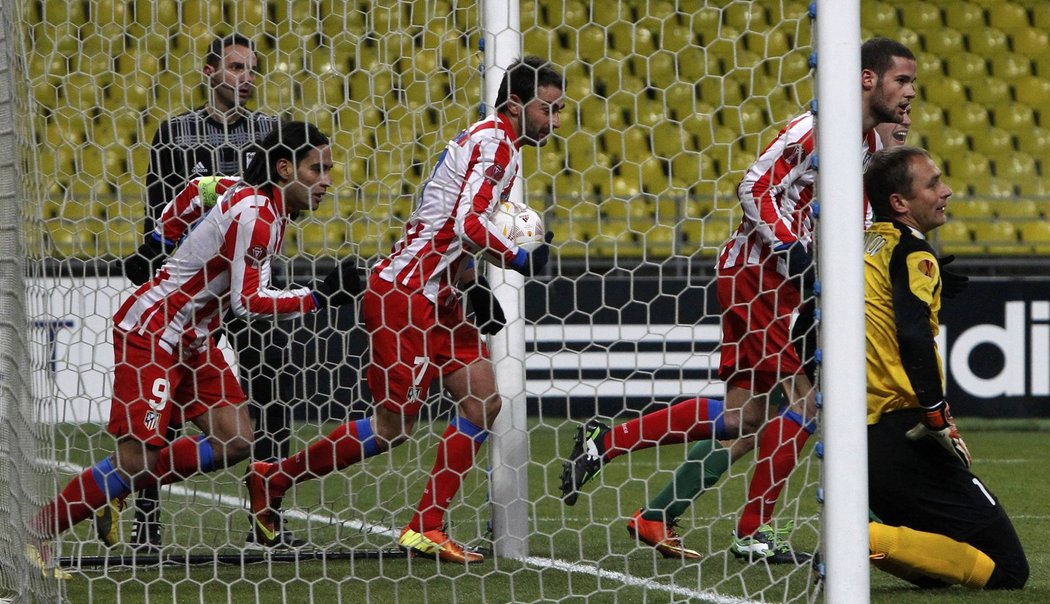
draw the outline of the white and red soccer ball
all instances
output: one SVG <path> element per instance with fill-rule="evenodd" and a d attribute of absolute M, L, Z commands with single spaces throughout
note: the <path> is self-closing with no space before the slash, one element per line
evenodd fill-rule
<path fill-rule="evenodd" d="M 501 229 L 503 235 L 516 245 L 527 251 L 532 251 L 544 242 L 544 230 L 541 216 L 531 208 L 508 201 L 500 203 L 490 216 L 492 223 Z"/>

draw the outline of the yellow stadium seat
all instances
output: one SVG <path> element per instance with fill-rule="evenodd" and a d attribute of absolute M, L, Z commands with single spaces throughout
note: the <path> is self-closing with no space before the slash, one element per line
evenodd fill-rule
<path fill-rule="evenodd" d="M 894 30 L 899 26 L 897 10 L 892 5 L 885 2 L 875 1 L 861 3 L 861 21 L 863 26 L 875 31 L 884 32 Z"/>
<path fill-rule="evenodd" d="M 924 80 L 919 80 L 920 85 L 924 88 L 921 97 L 924 102 L 928 102 L 942 104 L 946 105 L 954 102 L 958 99 L 964 98 L 965 94 L 965 88 L 962 83 L 955 79 L 950 77 L 935 77 Z"/>
<path fill-rule="evenodd" d="M 963 179 L 975 177 L 984 174 L 990 174 L 990 168 L 988 158 L 982 154 L 970 151 L 967 151 L 955 156 L 946 157 L 947 169 L 948 174 L 954 177 Z"/>
<path fill-rule="evenodd" d="M 98 226 L 90 227 L 85 220 L 70 221 L 63 219 L 46 220 L 46 238 L 49 253 L 59 258 L 81 258 L 85 259 L 96 257 L 97 253 L 95 235 L 99 230 Z"/>
<path fill-rule="evenodd" d="M 980 135 L 973 137 L 973 150 L 990 157 L 998 157 L 1006 154 L 1012 152 L 1014 148 L 1013 137 L 1012 133 L 996 127 L 990 127 Z"/>
<path fill-rule="evenodd" d="M 1030 25 L 1026 8 L 1020 4 L 1012 2 L 996 2 L 993 8 L 988 13 L 990 27 L 1001 29 L 1009 33 L 1021 30 Z"/>
<path fill-rule="evenodd" d="M 1005 31 L 992 27 L 983 27 L 967 31 L 968 50 L 973 53 L 987 57 L 992 57 L 999 54 L 1009 52 L 1010 48 L 1009 40 Z"/>
<path fill-rule="evenodd" d="M 979 220 L 987 221 L 992 219 L 994 215 L 989 201 L 982 199 L 953 199 L 948 200 L 947 212 L 953 220 L 958 219 L 974 221 Z"/>
<path fill-rule="evenodd" d="M 1010 52 L 1006 52 L 992 56 L 991 61 L 991 72 L 994 76 L 1005 80 L 1009 82 L 1014 82 L 1033 73 L 1033 67 L 1031 59 L 1016 53 Z"/>
<path fill-rule="evenodd" d="M 938 128 L 936 125 L 933 129 L 925 127 L 920 127 L 922 132 L 931 132 L 931 136 L 925 137 L 926 141 L 925 145 L 928 150 L 942 157 L 947 156 L 956 155 L 969 149 L 969 144 L 967 136 L 959 129 L 948 126 Z"/>
<path fill-rule="evenodd" d="M 1016 183 L 1034 179 L 1038 177 L 1038 170 L 1035 158 L 1023 152 L 1011 151 L 1000 155 L 994 156 L 994 161 L 996 169 L 995 173 L 997 177 Z"/>
<path fill-rule="evenodd" d="M 1050 223 L 1043 220 L 1033 220 L 1024 222 L 1021 227 L 1020 232 L 1021 240 L 1030 247 L 1033 252 L 1037 254 L 1044 255 L 1050 254 Z"/>
<path fill-rule="evenodd" d="M 945 4 L 944 9 L 945 22 L 947 26 L 960 31 L 971 31 L 985 25 L 985 17 L 984 10 L 978 5 L 968 2 L 964 2 L 953 1 Z"/>
<path fill-rule="evenodd" d="M 1050 81 L 1043 77 L 1039 77 L 1031 75 L 1027 75 L 1018 79 L 1014 83 L 1015 97 L 1016 101 L 1031 107 L 1043 110 L 1050 110 Z"/>
<path fill-rule="evenodd" d="M 954 53 L 965 51 L 965 40 L 963 35 L 959 30 L 945 27 L 938 30 L 932 30 L 924 32 L 923 41 L 923 51 L 942 56 L 947 56 Z"/>
<path fill-rule="evenodd" d="M 979 55 L 968 52 L 963 52 L 946 57 L 945 61 L 946 65 L 946 72 L 949 76 L 957 79 L 965 83 L 972 82 L 984 77 L 988 74 L 987 64 L 984 58 Z"/>
<path fill-rule="evenodd" d="M 939 7 L 932 3 L 919 0 L 911 2 L 906 2 L 899 5 L 900 22 L 907 27 L 919 31 L 935 31 L 939 29 L 943 26 L 943 21 Z"/>
<path fill-rule="evenodd" d="M 1012 33 L 1010 37 L 1012 50 L 1022 56 L 1030 58 L 1045 57 L 1050 56 L 1050 34 L 1045 29 L 1041 29 L 1034 27 L 1026 27 L 1018 31 Z"/>
<path fill-rule="evenodd" d="M 979 78 L 972 81 L 967 88 L 971 100 L 987 107 L 995 107 L 1010 102 L 1011 98 L 1010 85 L 1004 80 L 990 76 Z"/>
<path fill-rule="evenodd" d="M 1008 131 L 1021 135 L 1027 132 L 1037 125 L 1036 119 L 1033 109 L 1029 106 L 1018 103 L 1010 103 L 1012 104 L 996 107 L 994 110 L 994 117 L 995 125 Z"/>
<path fill-rule="evenodd" d="M 998 177 L 988 175 L 984 173 L 979 173 L 966 178 L 969 182 L 969 189 L 973 195 L 981 196 L 993 199 L 1014 199 L 1017 195 L 1017 188 L 1014 181 Z"/>
<path fill-rule="evenodd" d="M 983 135 L 987 130 L 990 124 L 987 109 L 982 105 L 968 101 L 964 101 L 948 106 L 948 124 L 969 135 Z"/>
<path fill-rule="evenodd" d="M 1036 28 L 1045 31 L 1050 30 L 1050 4 L 1043 2 L 1036 2 L 1031 6 L 1032 20 L 1032 25 Z"/>
<path fill-rule="evenodd" d="M 1023 136 L 1018 136 L 1018 146 L 1019 150 L 1037 157 L 1046 157 L 1050 156 L 1050 130 L 1033 125 L 1032 127 L 1023 131 Z"/>
<path fill-rule="evenodd" d="M 984 251 L 982 247 L 974 244 L 971 230 L 965 221 L 953 218 L 939 228 L 935 230 L 933 235 L 934 241 L 941 254 L 954 254 L 958 255 L 969 254 L 980 254 Z"/>
<path fill-rule="evenodd" d="M 999 220 L 994 222 L 976 223 L 972 225 L 975 242 L 983 247 L 991 254 L 1001 254 L 1008 255 L 1022 252 L 1023 248 L 1019 241 L 1017 228 L 1013 222 Z"/>
<path fill-rule="evenodd" d="M 1024 220 L 1032 220 L 1040 218 L 1040 210 L 1038 205 L 1034 200 L 1028 199 L 995 199 L 988 202 L 993 213 L 998 219 L 1007 221 Z"/>

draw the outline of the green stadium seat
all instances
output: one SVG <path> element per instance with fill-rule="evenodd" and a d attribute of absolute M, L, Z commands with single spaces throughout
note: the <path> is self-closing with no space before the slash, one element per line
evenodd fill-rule
<path fill-rule="evenodd" d="M 1043 2 L 1035 2 L 1031 7 L 1032 21 L 1032 25 L 1036 28 L 1043 31 L 1050 31 L 1050 4 Z"/>
<path fill-rule="evenodd" d="M 1020 31 L 1030 25 L 1028 14 L 1026 9 L 1023 5 L 1012 2 L 996 2 L 993 9 L 988 11 L 989 25 L 995 28 L 1003 30 L 1009 33 Z"/>
<path fill-rule="evenodd" d="M 929 136 L 924 137 L 924 147 L 936 154 L 943 157 L 959 154 L 969 149 L 968 136 L 960 130 L 949 126 L 940 127 L 935 123 L 934 128 L 920 127 L 922 132 L 932 132 Z"/>
<path fill-rule="evenodd" d="M 959 30 L 943 27 L 937 30 L 931 30 L 924 32 L 922 49 L 926 52 L 941 56 L 948 56 L 955 53 L 965 51 L 965 40 L 963 34 Z"/>
<path fill-rule="evenodd" d="M 982 26 L 986 25 L 985 11 L 978 5 L 968 2 L 951 1 L 945 4 L 944 9 L 945 24 L 949 27 L 961 31 L 971 31 Z"/>
<path fill-rule="evenodd" d="M 929 32 L 936 31 L 943 27 L 943 20 L 940 9 L 937 5 L 920 0 L 900 4 L 898 8 L 900 21 L 905 26 L 916 31 Z"/>

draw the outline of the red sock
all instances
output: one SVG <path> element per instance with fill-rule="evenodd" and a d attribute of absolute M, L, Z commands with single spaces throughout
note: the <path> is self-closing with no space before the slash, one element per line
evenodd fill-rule
<path fill-rule="evenodd" d="M 201 472 L 209 472 L 215 470 L 215 464 L 210 444 L 203 435 L 197 436 L 187 436 L 179 438 L 160 451 L 154 471 L 149 478 L 135 480 L 134 490 L 140 490 L 152 484 L 153 480 L 162 485 L 179 482 Z"/>
<path fill-rule="evenodd" d="M 328 435 L 295 454 L 279 462 L 268 477 L 268 483 L 271 496 L 280 497 L 294 484 L 307 480 L 324 476 L 336 470 L 342 469 L 380 452 L 377 442 L 372 433 L 369 418 L 342 424 Z M 367 429 L 367 434 L 359 434 L 363 429 Z"/>
<path fill-rule="evenodd" d="M 747 501 L 738 522 L 737 536 L 750 536 L 762 525 L 770 522 L 777 499 L 790 474 L 797 464 L 798 456 L 810 435 L 797 421 L 782 416 L 778 416 L 768 423 L 760 435 L 757 453 L 756 467 L 749 486 Z"/>
<path fill-rule="evenodd" d="M 94 510 L 107 503 L 106 493 L 99 487 L 93 475 L 93 468 L 89 467 L 78 476 L 73 478 L 56 498 L 39 511 L 33 522 L 33 529 L 44 538 L 51 538 L 60 534 L 72 526 L 91 516 Z"/>
<path fill-rule="evenodd" d="M 485 438 L 487 432 L 479 432 L 473 436 L 462 431 L 453 422 L 446 430 L 439 445 L 434 466 L 416 511 L 409 523 L 409 528 L 418 532 L 441 529 L 448 504 L 459 489 L 464 475 L 474 464 L 475 455 Z M 461 425 L 465 421 L 459 418 Z"/>
<path fill-rule="evenodd" d="M 725 430 L 718 430 L 715 424 L 721 418 L 724 407 L 722 401 L 704 398 L 692 398 L 615 426 L 606 436 L 605 444 L 607 461 L 628 452 L 652 447 L 663 444 L 681 443 L 690 440 L 708 439 Z"/>

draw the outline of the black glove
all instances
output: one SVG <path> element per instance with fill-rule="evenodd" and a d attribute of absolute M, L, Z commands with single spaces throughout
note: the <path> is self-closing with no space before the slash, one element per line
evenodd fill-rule
<path fill-rule="evenodd" d="M 362 278 L 358 269 L 356 258 L 345 258 L 340 264 L 327 274 L 323 280 L 315 285 L 313 289 L 322 305 L 339 306 L 353 302 L 355 296 L 362 291 Z"/>
<path fill-rule="evenodd" d="M 122 263 L 124 275 L 135 285 L 141 285 L 150 280 L 157 270 L 162 264 L 165 257 L 163 244 L 151 236 L 147 236 L 145 242 L 131 255 L 125 258 Z"/>
<path fill-rule="evenodd" d="M 544 238 L 545 242 L 530 252 L 520 249 L 515 258 L 508 263 L 508 267 L 526 276 L 532 276 L 542 271 L 549 260 L 550 252 L 550 244 L 554 237 L 553 232 L 547 231 Z"/>
<path fill-rule="evenodd" d="M 506 317 L 499 302 L 495 297 L 485 277 L 478 275 L 473 282 L 461 286 L 468 296 L 474 315 L 474 322 L 482 334 L 493 335 L 502 330 L 506 323 Z"/>
<path fill-rule="evenodd" d="M 964 290 L 968 285 L 969 277 L 963 274 L 944 268 L 955 260 L 955 255 L 948 255 L 946 256 L 937 258 L 942 282 L 942 287 L 941 294 L 943 298 L 953 298 Z"/>
<path fill-rule="evenodd" d="M 812 287 L 815 279 L 815 269 L 812 258 L 805 246 L 800 240 L 790 244 L 783 244 L 775 248 L 776 253 L 784 254 L 787 266 L 789 278 L 802 281 L 800 289 L 807 289 Z"/>

